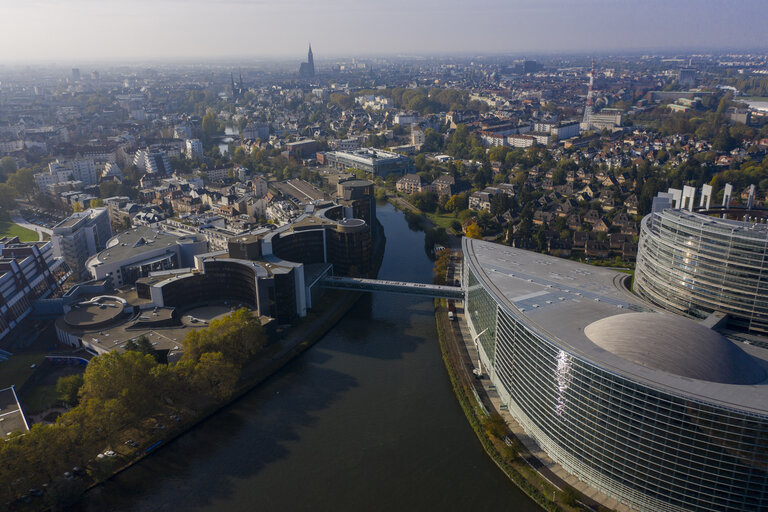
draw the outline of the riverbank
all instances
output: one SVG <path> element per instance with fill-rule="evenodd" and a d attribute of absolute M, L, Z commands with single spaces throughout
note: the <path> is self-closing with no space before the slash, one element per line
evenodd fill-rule
<path fill-rule="evenodd" d="M 551 512 L 576 512 L 584 509 L 577 504 L 573 491 L 557 488 L 532 469 L 530 463 L 525 460 L 532 458 L 524 449 L 519 441 L 507 430 L 506 435 L 500 438 L 493 436 L 485 425 L 492 414 L 490 403 L 486 405 L 480 395 L 484 390 L 474 385 L 473 364 L 457 337 L 455 321 L 449 320 L 445 300 L 438 298 L 435 302 L 435 316 L 440 347 L 447 372 L 456 397 L 468 421 L 487 454 L 512 482 L 542 508 Z"/>
<path fill-rule="evenodd" d="M 168 429 L 165 436 L 159 438 L 139 455 L 88 485 L 85 493 L 102 485 L 163 447 L 171 443 L 230 406 L 275 374 L 286 364 L 318 342 L 327 332 L 347 314 L 362 294 L 353 292 L 329 291 L 325 296 L 322 304 L 313 310 L 298 324 L 291 328 L 287 336 L 273 345 L 272 352 L 268 357 L 261 357 L 245 365 L 242 371 L 240 383 L 230 399 L 211 408 L 186 422 L 180 424 L 174 429 Z"/>
<path fill-rule="evenodd" d="M 489 457 L 515 484 L 543 509 L 553 512 L 573 512 L 587 510 L 605 510 L 598 501 L 584 495 L 552 471 L 537 455 L 540 451 L 537 446 L 532 450 L 529 438 L 522 433 L 514 419 L 500 400 L 497 392 L 486 376 L 479 378 L 475 375 L 475 363 L 479 358 L 476 345 L 471 342 L 471 335 L 466 330 L 466 319 L 463 303 L 454 304 L 452 320 L 448 315 L 448 305 L 446 300 L 440 299 L 434 302 L 438 338 L 443 359 L 452 387 L 466 417 Z M 453 252 L 446 270 L 446 279 L 453 281 L 455 269 L 461 267 L 461 254 Z"/>
<path fill-rule="evenodd" d="M 356 511 L 387 512 L 393 510 L 514 510 L 518 512 L 536 512 L 540 508 L 507 479 L 481 448 L 456 400 L 442 360 L 437 337 L 432 299 L 384 293 L 363 294 L 351 310 L 317 343 L 241 399 L 167 446 L 155 457 L 148 458 L 88 494 L 76 511 L 99 512 L 106 510 L 172 512 L 179 510 L 194 512 L 249 511 L 255 502 L 270 510 Z M 377 212 L 387 235 L 386 254 L 380 270 L 380 279 L 428 283 L 433 265 L 421 249 L 425 234 L 409 229 L 402 212 L 380 202 Z"/>

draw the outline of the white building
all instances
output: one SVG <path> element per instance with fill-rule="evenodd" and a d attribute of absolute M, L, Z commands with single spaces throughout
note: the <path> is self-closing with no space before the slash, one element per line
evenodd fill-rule
<path fill-rule="evenodd" d="M 149 150 L 145 152 L 145 171 L 150 174 L 172 174 L 172 168 L 168 156 L 165 152 L 157 150 Z"/>
<path fill-rule="evenodd" d="M 418 122 L 418 118 L 416 115 L 404 113 L 400 113 L 395 115 L 394 120 L 394 124 L 398 124 L 403 127 L 409 125 L 413 124 Z"/>
<path fill-rule="evenodd" d="M 411 144 L 417 148 L 420 149 L 425 142 L 425 135 L 423 131 L 419 129 L 418 125 L 412 125 L 411 134 Z"/>
<path fill-rule="evenodd" d="M 110 163 L 108 162 L 105 166 L 104 171 L 102 174 L 102 179 L 118 178 L 121 179 L 123 178 L 123 173 L 119 166 L 115 163 Z"/>
<path fill-rule="evenodd" d="M 198 139 L 186 139 L 186 154 L 188 158 L 203 157 L 203 147 L 202 142 Z"/>
<path fill-rule="evenodd" d="M 112 235 L 111 224 L 107 208 L 103 207 L 75 213 L 71 216 L 53 227 L 52 241 L 55 256 L 63 258 L 77 278 L 81 279 L 87 276 L 85 263 L 89 257 L 105 247 L 107 241 Z"/>
<path fill-rule="evenodd" d="M 92 159 L 77 159 L 64 162 L 57 160 L 49 164 L 49 172 L 35 175 L 35 180 L 39 188 L 43 190 L 49 185 L 67 181 L 81 181 L 86 186 L 96 185 L 98 181 L 95 165 Z"/>

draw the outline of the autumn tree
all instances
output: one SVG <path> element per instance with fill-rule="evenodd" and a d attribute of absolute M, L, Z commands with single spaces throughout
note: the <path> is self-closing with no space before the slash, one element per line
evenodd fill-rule
<path fill-rule="evenodd" d="M 467 226 L 465 230 L 465 234 L 467 238 L 480 239 L 482 238 L 482 233 L 480 228 L 476 221 Z"/>

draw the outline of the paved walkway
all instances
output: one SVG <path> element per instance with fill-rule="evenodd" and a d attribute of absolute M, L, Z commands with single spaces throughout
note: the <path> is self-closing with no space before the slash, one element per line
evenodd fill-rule
<path fill-rule="evenodd" d="M 531 467 L 558 489 L 562 489 L 566 485 L 570 486 L 584 495 L 587 499 L 585 504 L 596 510 L 598 504 L 616 512 L 629 512 L 633 510 L 625 505 L 582 482 L 567 472 L 541 449 L 533 438 L 527 435 L 525 431 L 506 408 L 483 368 L 484 374 L 482 379 L 475 379 L 476 389 L 485 405 L 500 413 L 505 420 L 510 430 L 525 448 L 524 459 Z M 453 330 L 454 335 L 461 338 L 468 365 L 476 367 L 479 362 L 478 352 L 469 330 L 464 313 L 463 303 L 456 301 L 456 319 Z"/>
<path fill-rule="evenodd" d="M 11 221 L 27 229 L 34 231 L 38 233 L 39 241 L 43 241 L 43 234 L 45 233 L 49 235 L 53 235 L 52 229 L 47 228 L 39 225 L 33 224 L 28 222 L 22 217 L 20 213 L 15 213 L 11 215 Z"/>

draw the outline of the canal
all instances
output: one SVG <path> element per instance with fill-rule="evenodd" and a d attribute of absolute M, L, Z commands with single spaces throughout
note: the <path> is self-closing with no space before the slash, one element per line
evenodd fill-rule
<path fill-rule="evenodd" d="M 350 313 L 318 343 L 267 382 L 197 428 L 86 496 L 81 511 L 250 511 L 254 510 L 319 511 L 505 510 L 532 512 L 540 510 L 491 462 L 472 431 L 453 394 L 440 354 L 431 300 L 383 293 L 362 297 Z M 387 249 L 379 277 L 386 279 L 429 282 L 432 266 L 423 249 L 424 233 L 410 231 L 402 213 L 385 204 L 377 210 L 387 236 Z"/>

